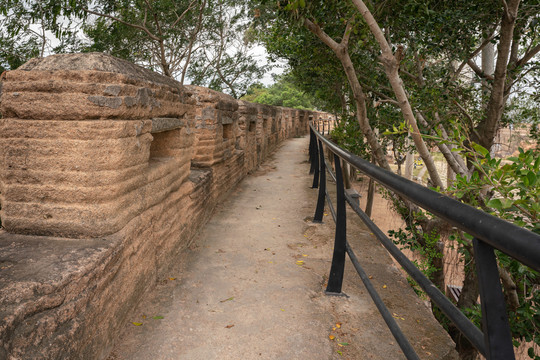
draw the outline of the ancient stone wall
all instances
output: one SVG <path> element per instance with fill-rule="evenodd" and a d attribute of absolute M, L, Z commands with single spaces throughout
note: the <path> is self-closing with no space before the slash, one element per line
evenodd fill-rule
<path fill-rule="evenodd" d="M 208 218 L 216 204 L 247 174 L 255 169 L 285 138 L 306 135 L 310 119 L 329 123 L 330 114 L 251 104 L 205 88 L 181 85 L 175 81 L 111 56 L 94 53 L 61 55 L 31 61 L 15 71 L 7 72 L 0 84 L 0 216 L 4 230 L 0 230 L 0 359 L 101 359 L 107 356 L 122 325 L 143 294 L 151 288 L 193 238 L 198 229 Z"/>

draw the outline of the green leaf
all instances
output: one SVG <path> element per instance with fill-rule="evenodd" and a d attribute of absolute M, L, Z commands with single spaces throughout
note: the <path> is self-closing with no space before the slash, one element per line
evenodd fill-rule
<path fill-rule="evenodd" d="M 533 171 L 529 171 L 527 174 L 527 177 L 529 182 L 529 186 L 534 186 L 537 180 L 537 176 L 536 175 Z"/>
<path fill-rule="evenodd" d="M 499 210 L 501 210 L 503 207 L 502 203 L 500 199 L 491 199 L 485 204 L 489 207 Z"/>
<path fill-rule="evenodd" d="M 514 203 L 515 202 L 511 199 L 508 199 L 504 198 L 506 199 L 501 199 L 501 204 L 503 209 L 507 209 L 511 207 Z"/>
<path fill-rule="evenodd" d="M 473 148 L 484 157 L 487 157 L 489 155 L 489 151 L 487 149 L 480 145 L 475 143 L 472 144 Z"/>
<path fill-rule="evenodd" d="M 151 318 L 158 320 L 158 319 L 162 319 L 165 317 L 161 316 L 155 316 Z"/>

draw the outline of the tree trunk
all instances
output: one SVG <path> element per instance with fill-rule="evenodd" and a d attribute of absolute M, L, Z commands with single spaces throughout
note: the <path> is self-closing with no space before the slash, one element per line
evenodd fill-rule
<path fill-rule="evenodd" d="M 352 62 L 348 52 L 348 40 L 351 29 L 348 23 L 342 42 L 338 43 L 328 36 L 319 26 L 308 19 L 304 19 L 304 26 L 315 35 L 333 51 L 343 67 L 354 97 L 356 108 L 356 116 L 362 132 L 366 138 L 368 143 L 373 151 L 378 165 L 390 171 L 390 167 L 387 161 L 382 147 L 379 142 L 378 137 L 374 132 L 369 123 L 367 116 L 367 112 L 365 96 Z"/>
<path fill-rule="evenodd" d="M 347 49 L 343 49 L 342 53 L 337 55 L 343 66 L 350 84 L 354 96 L 357 109 L 356 114 L 360 127 L 370 146 L 373 151 L 376 162 L 382 167 L 390 171 L 390 167 L 387 161 L 385 154 L 377 136 L 371 127 L 368 120 L 365 96 L 362 88 L 359 82 Z"/>
<path fill-rule="evenodd" d="M 500 121 L 504 107 L 507 71 L 510 52 L 514 35 L 513 33 L 518 11 L 520 0 L 507 0 L 501 23 L 500 38 L 498 48 L 496 65 L 490 98 L 483 119 L 477 127 L 477 131 L 478 135 L 473 135 L 473 140 L 485 148 L 489 150 L 493 144 L 496 133 L 500 125 Z"/>
<path fill-rule="evenodd" d="M 472 258 L 465 267 L 465 277 L 462 288 L 462 291 L 458 301 L 457 306 L 460 309 L 470 308 L 476 305 L 479 294 L 478 283 L 475 266 L 473 250 L 472 246 L 465 246 L 469 251 Z M 448 332 L 456 344 L 456 349 L 460 355 L 460 359 L 469 360 L 476 360 L 478 352 L 474 346 L 470 342 L 457 328 L 453 323 L 450 323 Z"/>
<path fill-rule="evenodd" d="M 400 108 L 405 119 L 411 128 L 411 134 L 417 150 L 419 154 L 423 159 L 431 180 L 434 185 L 443 189 L 444 185 L 441 180 L 430 152 L 422 138 L 415 118 L 407 96 L 403 86 L 403 83 L 399 75 L 399 63 L 393 53 L 382 31 L 371 13 L 362 0 L 352 0 L 354 4 L 362 15 L 367 24 L 378 43 L 382 52 L 380 59 L 382 62 L 387 76 L 398 101 Z"/>
<path fill-rule="evenodd" d="M 495 57 L 494 50 L 494 44 L 490 42 L 483 48 L 481 53 L 482 63 L 482 73 L 492 76 L 494 71 L 494 61 Z M 486 94 L 489 92 L 489 87 L 486 79 L 482 79 L 483 93 Z"/>

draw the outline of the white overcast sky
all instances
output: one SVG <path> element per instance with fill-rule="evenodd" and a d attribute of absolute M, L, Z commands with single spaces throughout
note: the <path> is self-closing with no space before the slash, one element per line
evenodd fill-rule
<path fill-rule="evenodd" d="M 285 61 L 280 61 L 275 63 L 269 72 L 261 79 L 256 79 L 266 86 L 273 84 L 274 82 L 272 75 L 277 74 L 281 74 L 285 71 L 286 65 Z M 266 49 L 261 45 L 257 45 L 251 50 L 253 54 L 259 65 L 264 65 L 268 64 L 268 61 Z M 59 44 L 59 42 L 56 38 L 51 32 L 47 31 L 47 36 L 49 43 L 45 52 L 45 56 L 50 55 L 51 53 L 51 49 Z M 37 25 L 31 25 L 31 29 L 39 33 L 41 32 L 41 26 L 36 24 Z M 80 37 L 84 40 L 84 35 L 80 32 Z M 187 85 L 189 82 L 189 77 L 186 82 Z"/>

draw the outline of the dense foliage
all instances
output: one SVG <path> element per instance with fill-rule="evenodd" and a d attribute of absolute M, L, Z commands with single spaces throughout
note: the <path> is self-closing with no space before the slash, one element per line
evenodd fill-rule
<path fill-rule="evenodd" d="M 292 82 L 288 76 L 281 76 L 276 78 L 277 81 L 273 84 L 267 87 L 261 84 L 255 84 L 250 87 L 245 95 L 241 99 L 246 101 L 268 105 L 281 106 L 300 109 L 313 110 L 314 108 L 314 101 L 311 96 L 298 89 L 298 87 Z"/>

